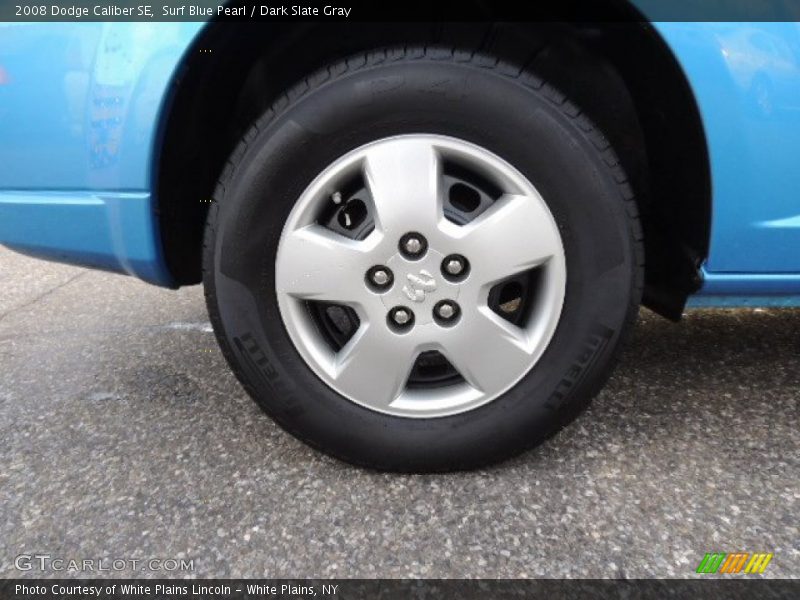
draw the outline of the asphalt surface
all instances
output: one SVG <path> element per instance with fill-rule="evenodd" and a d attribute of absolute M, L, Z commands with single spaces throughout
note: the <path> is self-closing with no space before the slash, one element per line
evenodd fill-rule
<path fill-rule="evenodd" d="M 41 553 L 64 559 L 184 558 L 193 560 L 194 572 L 174 575 L 249 577 L 690 577 L 706 551 L 774 552 L 766 577 L 800 577 L 800 410 L 800 311 L 694 311 L 678 326 L 644 311 L 633 338 L 607 388 L 580 419 L 542 447 L 495 468 L 451 475 L 401 476 L 362 471 L 313 452 L 274 425 L 245 394 L 227 368 L 210 330 L 200 287 L 164 291 L 126 277 L 35 261 L 0 248 L 0 578 L 24 575 L 13 568 L 16 555 Z M 164 573 L 124 571 L 116 575 L 158 576 Z"/>

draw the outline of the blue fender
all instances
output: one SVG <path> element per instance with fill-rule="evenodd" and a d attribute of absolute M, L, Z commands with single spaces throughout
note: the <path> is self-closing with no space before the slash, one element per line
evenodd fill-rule
<path fill-rule="evenodd" d="M 688 79 L 699 107 L 709 149 L 713 196 L 713 216 L 710 252 L 705 268 L 707 288 L 718 292 L 714 274 L 800 274 L 800 170 L 797 165 L 800 151 L 800 24 L 785 22 L 731 23 L 669 23 L 655 23 L 656 28 L 671 48 Z M 737 286 L 740 293 L 765 291 L 753 277 L 752 284 L 743 276 Z M 732 282 L 738 279 L 729 275 L 719 281 Z"/>
<path fill-rule="evenodd" d="M 34 256 L 126 273 L 160 285 L 172 285 L 163 261 L 153 203 L 154 161 L 160 142 L 160 124 L 171 97 L 170 90 L 184 57 L 204 23 L 0 23 L 0 233 L 0 243 Z"/>

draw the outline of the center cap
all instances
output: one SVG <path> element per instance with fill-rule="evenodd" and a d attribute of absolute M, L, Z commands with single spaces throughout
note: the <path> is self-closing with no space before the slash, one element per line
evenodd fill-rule
<path fill-rule="evenodd" d="M 386 264 L 395 275 L 395 281 L 392 289 L 381 295 L 381 299 L 387 310 L 397 306 L 406 306 L 414 312 L 417 325 L 433 322 L 433 306 L 442 299 L 458 300 L 459 285 L 446 280 L 440 272 L 443 255 L 429 247 L 424 257 L 418 260 L 411 261 L 397 253 L 390 258 Z"/>
<path fill-rule="evenodd" d="M 413 273 L 407 273 L 407 283 L 403 286 L 402 290 L 411 301 L 419 303 L 424 302 L 428 293 L 434 292 L 437 288 L 435 279 L 431 273 L 424 269 L 421 269 L 418 276 Z"/>

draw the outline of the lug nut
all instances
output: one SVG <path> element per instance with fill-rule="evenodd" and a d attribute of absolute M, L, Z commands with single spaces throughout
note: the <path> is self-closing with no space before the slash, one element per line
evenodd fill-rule
<path fill-rule="evenodd" d="M 458 259 L 450 259 L 446 265 L 446 269 L 449 274 L 454 275 L 458 275 L 462 272 L 464 267 L 462 262 Z"/>
<path fill-rule="evenodd" d="M 393 281 L 393 274 L 387 267 L 381 266 L 373 266 L 367 273 L 366 278 L 368 285 L 369 285 L 377 290 L 382 291 L 388 289 L 391 285 Z"/>
<path fill-rule="evenodd" d="M 444 303 L 439 306 L 438 310 L 438 314 L 441 318 L 448 319 L 452 318 L 455 314 L 455 310 L 454 306 L 448 303 Z"/>
<path fill-rule="evenodd" d="M 379 270 L 372 273 L 372 281 L 377 285 L 386 285 L 389 281 L 389 274 L 385 271 Z"/>
<path fill-rule="evenodd" d="M 442 300 L 434 306 L 434 316 L 437 317 L 437 320 L 449 323 L 455 320 L 459 314 L 459 308 L 456 303 L 449 300 Z"/>
<path fill-rule="evenodd" d="M 460 255 L 448 255 L 442 262 L 442 267 L 443 275 L 449 280 L 454 281 L 463 279 L 467 274 L 469 270 L 469 264 L 466 258 Z"/>
<path fill-rule="evenodd" d="M 409 309 L 402 306 L 397 306 L 390 310 L 387 317 L 390 327 L 391 327 L 397 330 L 404 330 L 408 329 L 413 325 L 414 319 L 414 313 Z"/>
<path fill-rule="evenodd" d="M 408 253 L 414 255 L 419 254 L 422 249 L 422 243 L 419 239 L 415 237 L 411 237 L 405 241 L 404 247 Z"/>
<path fill-rule="evenodd" d="M 399 325 L 405 325 L 411 320 L 411 316 L 409 312 L 403 309 L 398 309 L 393 313 L 392 317 L 395 323 Z"/>
<path fill-rule="evenodd" d="M 399 246 L 402 253 L 409 258 L 419 258 L 427 251 L 427 242 L 421 234 L 415 233 L 407 233 L 401 238 Z"/>
<path fill-rule="evenodd" d="M 378 270 L 373 273 L 372 278 L 373 282 L 377 285 L 382 286 L 389 282 L 389 276 L 387 272 L 383 270 Z"/>

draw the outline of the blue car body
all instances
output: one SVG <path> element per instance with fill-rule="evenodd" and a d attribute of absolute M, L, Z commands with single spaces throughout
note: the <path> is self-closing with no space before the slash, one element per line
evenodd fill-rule
<path fill-rule="evenodd" d="M 190 48 L 206 24 L 194 23 L 72 23 L 0 24 L 0 243 L 30 255 L 126 273 L 164 287 L 175 285 L 165 262 L 158 229 L 156 182 L 164 126 L 171 107 L 173 83 L 180 73 Z M 662 22 L 653 24 L 681 67 L 698 106 L 707 145 L 712 189 L 712 217 L 709 253 L 701 268 L 703 284 L 689 302 L 695 305 L 800 305 L 800 48 L 800 25 L 791 22 L 707 23 Z"/>

